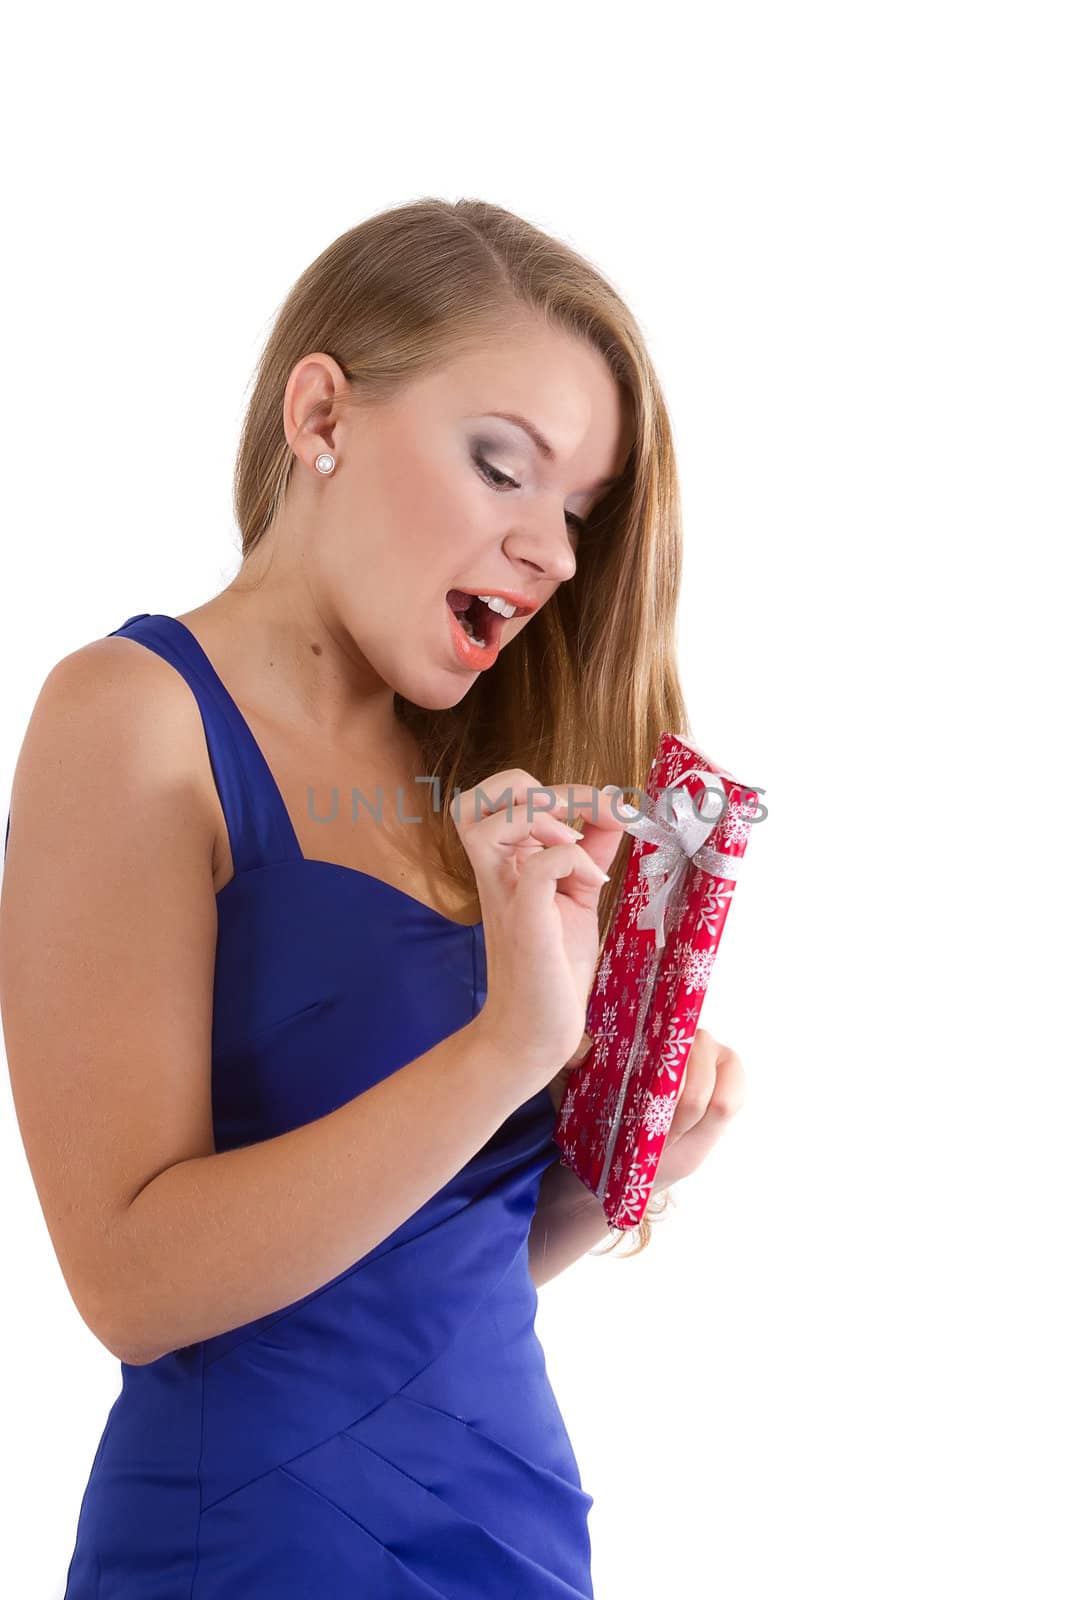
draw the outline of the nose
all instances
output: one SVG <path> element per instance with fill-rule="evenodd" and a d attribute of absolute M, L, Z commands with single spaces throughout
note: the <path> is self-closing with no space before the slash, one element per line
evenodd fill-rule
<path fill-rule="evenodd" d="M 532 522 L 521 530 L 513 531 L 504 543 L 508 556 L 537 575 L 557 584 L 570 579 L 576 571 L 576 556 L 573 542 L 576 536 L 565 522 L 551 525 L 545 520 L 540 523 Z"/>

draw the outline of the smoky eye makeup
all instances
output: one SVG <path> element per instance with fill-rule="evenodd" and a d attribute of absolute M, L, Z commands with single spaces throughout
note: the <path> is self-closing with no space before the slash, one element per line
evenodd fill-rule
<path fill-rule="evenodd" d="M 498 463 L 501 457 L 510 464 L 520 452 L 520 441 L 479 432 L 468 435 L 470 461 L 481 480 L 499 492 L 506 492 L 523 487 L 521 483 Z M 572 512 L 566 512 L 565 517 L 568 525 L 574 533 L 583 533 L 588 530 L 589 520 Z M 521 472 L 525 470 L 516 466 L 511 470 Z M 531 469 L 536 473 L 536 462 Z"/>
<path fill-rule="evenodd" d="M 514 458 L 517 454 L 514 442 L 481 435 L 474 435 L 470 441 L 470 447 L 472 454 L 484 457 L 488 455 L 493 458 L 501 456 Z"/>
<path fill-rule="evenodd" d="M 471 444 L 471 463 L 481 479 L 498 492 L 507 492 L 521 487 L 520 483 L 492 463 L 485 452 L 493 452 L 493 445 L 487 441 L 480 442 L 474 439 Z M 571 512 L 566 512 L 565 519 L 572 532 L 580 535 L 588 530 L 588 521 Z"/>

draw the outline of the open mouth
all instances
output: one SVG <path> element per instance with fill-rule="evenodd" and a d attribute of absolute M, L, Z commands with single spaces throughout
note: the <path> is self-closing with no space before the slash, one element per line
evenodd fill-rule
<path fill-rule="evenodd" d="M 473 644 L 493 653 L 498 647 L 504 623 L 510 619 L 478 596 L 456 589 L 450 589 L 446 596 L 446 601 L 461 627 Z M 529 615 L 529 607 L 511 606 L 506 602 L 498 599 L 497 604 L 505 604 L 516 617 Z"/>

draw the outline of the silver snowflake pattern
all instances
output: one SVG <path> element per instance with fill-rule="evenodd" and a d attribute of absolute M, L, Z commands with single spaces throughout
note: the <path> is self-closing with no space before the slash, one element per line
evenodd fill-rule
<path fill-rule="evenodd" d="M 673 1094 L 656 1094 L 646 1090 L 642 1120 L 642 1126 L 651 1137 L 665 1136 L 669 1131 L 677 1103 L 676 1098 Z"/>
<path fill-rule="evenodd" d="M 604 1043 L 606 1047 L 610 1047 L 618 1034 L 618 1002 L 612 1002 L 605 1005 L 600 1028 L 600 1038 Z"/>
<path fill-rule="evenodd" d="M 724 843 L 745 845 L 750 835 L 752 811 L 731 798 L 728 805 L 727 815 L 721 825 Z"/>
<path fill-rule="evenodd" d="M 683 884 L 668 904 L 664 920 L 664 927 L 665 937 L 669 939 L 678 929 L 685 915 L 688 905 L 686 890 Z"/>
<path fill-rule="evenodd" d="M 610 1053 L 610 1041 L 602 1034 L 598 1032 L 594 1045 L 593 1064 L 603 1066 Z M 587 1074 L 582 1081 L 588 1081 Z"/>
<path fill-rule="evenodd" d="M 605 1101 L 599 1106 L 594 1124 L 599 1142 L 602 1146 L 606 1144 L 614 1118 L 613 1108 Z"/>
<path fill-rule="evenodd" d="M 672 787 L 683 769 L 683 764 L 687 759 L 685 753 L 679 748 L 674 748 L 663 763 L 662 778 L 662 787 L 661 791 Z"/>
<path fill-rule="evenodd" d="M 647 899 L 647 880 L 639 878 L 626 890 L 623 900 L 630 917 L 631 923 L 635 922 L 636 913 L 641 910 Z"/>
<path fill-rule="evenodd" d="M 713 934 L 718 920 L 725 910 L 728 902 L 733 894 L 733 889 L 720 883 L 719 887 L 710 887 L 704 900 L 698 906 L 694 930 L 698 933 L 706 931 Z M 712 884 L 717 880 L 711 880 Z"/>
<path fill-rule="evenodd" d="M 688 1053 L 688 1048 L 693 1044 L 693 1036 L 685 1034 L 681 1026 L 671 1023 L 662 1044 L 660 1057 L 656 1073 L 657 1079 L 664 1071 L 672 1082 L 678 1082 L 680 1074 L 673 1069 L 682 1065 L 682 1055 Z"/>
<path fill-rule="evenodd" d="M 631 1094 L 628 1098 L 626 1108 L 621 1119 L 621 1126 L 627 1138 L 632 1134 L 635 1126 L 640 1120 L 640 1111 Z"/>
<path fill-rule="evenodd" d="M 636 1162 L 631 1164 L 627 1177 L 624 1191 L 616 1214 L 619 1222 L 638 1222 L 643 1214 L 652 1191 L 652 1177 L 642 1172 Z M 617 1171 L 614 1176 L 620 1176 Z"/>
<path fill-rule="evenodd" d="M 692 954 L 692 945 L 690 941 L 683 940 L 676 943 L 671 949 L 669 958 L 661 964 L 660 975 L 672 989 L 676 986 L 678 980 L 684 973 L 686 965 Z"/>
<path fill-rule="evenodd" d="M 642 980 L 647 979 L 648 975 L 657 968 L 663 952 L 655 946 L 654 935 L 651 930 L 639 930 L 634 937 L 634 947 L 640 957 L 639 974 Z"/>
<path fill-rule="evenodd" d="M 605 958 L 598 968 L 595 993 L 603 994 L 607 989 L 612 972 L 611 953 L 606 951 Z"/>
<path fill-rule="evenodd" d="M 697 991 L 705 992 L 708 987 L 715 958 L 715 952 L 710 948 L 691 952 L 682 976 L 686 994 L 690 995 Z"/>

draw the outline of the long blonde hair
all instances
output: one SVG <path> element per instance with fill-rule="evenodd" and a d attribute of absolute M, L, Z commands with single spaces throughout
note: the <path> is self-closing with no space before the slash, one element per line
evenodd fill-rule
<path fill-rule="evenodd" d="M 451 821 L 447 800 L 458 787 L 469 791 L 492 772 L 523 767 L 545 784 L 615 784 L 640 791 L 662 730 L 689 732 L 676 661 L 675 624 L 681 565 L 681 523 L 676 463 L 667 409 L 638 323 L 610 282 L 571 247 L 503 208 L 473 198 L 450 202 L 430 196 L 371 216 L 335 239 L 298 277 L 280 308 L 258 363 L 239 443 L 234 476 L 234 508 L 245 560 L 257 548 L 281 508 L 295 459 L 283 431 L 283 397 L 292 367 L 313 350 L 331 354 L 350 380 L 352 399 L 363 408 L 390 399 L 407 383 L 532 318 L 584 340 L 601 353 L 630 407 L 636 438 L 622 478 L 598 504 L 581 536 L 576 573 L 529 622 L 454 708 L 428 711 L 396 695 L 395 712 L 421 748 L 424 775 L 438 777 L 443 803 L 429 817 L 443 870 L 474 908 L 478 901 L 473 869 Z M 622 845 L 600 899 L 601 949 L 618 896 L 628 851 Z M 636 1256 L 648 1245 L 653 1218 L 673 1199 L 668 1191 L 639 1224 Z M 610 1253 L 625 1235 L 620 1229 L 605 1253 Z"/>

